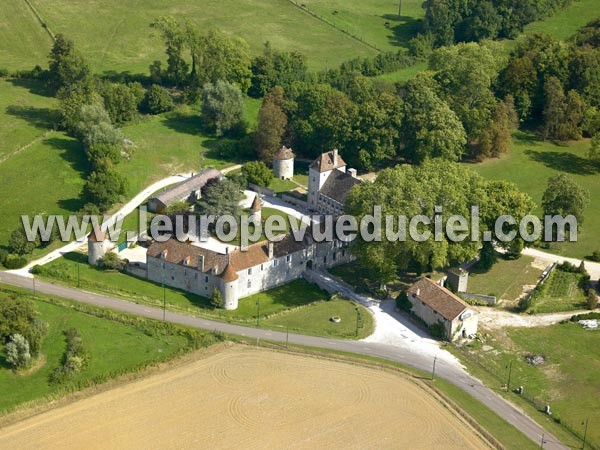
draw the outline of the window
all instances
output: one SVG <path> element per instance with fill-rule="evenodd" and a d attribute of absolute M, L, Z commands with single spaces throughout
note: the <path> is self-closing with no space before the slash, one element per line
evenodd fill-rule
<path fill-rule="evenodd" d="M 333 255 L 333 261 L 336 261 L 336 252 L 334 252 Z"/>
<path fill-rule="evenodd" d="M 208 286 L 206 284 L 205 289 L 206 292 L 208 290 Z"/>
<path fill-rule="evenodd" d="M 163 261 L 162 266 L 162 268 L 165 269 L 165 264 Z"/>
<path fill-rule="evenodd" d="M 289 262 L 287 263 L 291 262 L 292 257 L 291 255 L 287 255 L 286 258 L 286 262 Z"/>
<path fill-rule="evenodd" d="M 174 281 L 175 278 L 173 274 L 171 277 L 172 282 L 173 281 Z"/>
<path fill-rule="evenodd" d="M 187 269 L 184 269 L 184 276 L 187 276 Z"/>
<path fill-rule="evenodd" d="M 252 275 L 252 268 L 249 268 L 247 271 L 248 275 Z"/>
<path fill-rule="evenodd" d="M 247 288 L 250 289 L 251 287 L 251 280 L 248 280 L 247 284 Z"/>
<path fill-rule="evenodd" d="M 208 283 L 208 276 L 205 276 L 205 283 Z"/>
<path fill-rule="evenodd" d="M 260 269 L 262 272 L 264 269 L 264 264 L 261 264 Z"/>
<path fill-rule="evenodd" d="M 278 261 L 279 263 L 278 259 L 274 259 L 273 262 L 273 267 L 277 267 L 278 265 Z"/>
<path fill-rule="evenodd" d="M 324 256 L 323 260 L 325 264 L 326 262 L 327 264 L 327 256 Z"/>
<path fill-rule="evenodd" d="M 198 273 L 195 273 L 194 275 L 194 279 L 197 280 L 198 278 Z"/>

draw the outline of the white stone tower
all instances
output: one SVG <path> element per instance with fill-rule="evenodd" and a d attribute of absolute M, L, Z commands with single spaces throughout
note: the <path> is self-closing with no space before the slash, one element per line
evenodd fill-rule
<path fill-rule="evenodd" d="M 92 230 L 88 237 L 88 261 L 90 265 L 97 265 L 99 259 L 100 259 L 106 254 L 108 242 L 104 233 L 99 227 L 95 226 Z"/>
<path fill-rule="evenodd" d="M 291 150 L 285 146 L 281 146 L 283 147 L 273 155 L 273 172 L 275 177 L 283 180 L 288 179 L 292 179 L 294 174 L 294 161 L 295 155 Z"/>
<path fill-rule="evenodd" d="M 251 206 L 249 220 L 255 222 L 260 223 L 262 218 L 262 209 L 261 202 L 258 196 L 259 195 L 256 195 Z"/>
<path fill-rule="evenodd" d="M 239 277 L 229 261 L 226 267 L 220 277 L 220 288 L 223 299 L 223 308 L 226 310 L 236 310 L 238 307 L 238 279 Z"/>
<path fill-rule="evenodd" d="M 338 149 L 334 149 L 334 150 L 321 154 L 317 159 L 313 161 L 309 167 L 309 186 L 308 205 L 314 209 L 318 209 L 319 192 L 332 172 L 336 169 L 346 173 L 346 164 L 339 154 Z"/>

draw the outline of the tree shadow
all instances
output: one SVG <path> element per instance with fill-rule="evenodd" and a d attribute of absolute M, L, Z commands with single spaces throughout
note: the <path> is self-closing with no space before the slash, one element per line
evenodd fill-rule
<path fill-rule="evenodd" d="M 49 108 L 41 108 L 30 106 L 9 105 L 6 109 L 6 113 L 14 117 L 21 119 L 38 128 L 53 129 L 58 121 L 58 115 L 57 111 Z"/>
<path fill-rule="evenodd" d="M 172 112 L 162 117 L 162 123 L 166 125 L 169 128 L 179 133 L 184 133 L 194 135 L 206 134 L 206 131 L 203 125 L 200 115 L 194 115 L 184 114 L 177 112 Z"/>
<path fill-rule="evenodd" d="M 47 97 L 54 97 L 52 90 L 45 85 L 42 81 L 38 80 L 27 79 L 17 78 L 10 78 L 9 80 L 12 85 L 19 87 L 26 88 L 31 94 Z"/>
<path fill-rule="evenodd" d="M 151 79 L 148 75 L 141 73 L 132 73 L 129 71 L 124 71 L 118 72 L 114 70 L 106 70 L 102 72 L 101 77 L 106 80 L 116 83 L 126 83 L 138 81 L 142 84 L 146 85 L 151 84 Z"/>
<path fill-rule="evenodd" d="M 528 156 L 531 160 L 544 164 L 546 167 L 563 172 L 579 175 L 590 175 L 597 174 L 600 170 L 599 165 L 586 158 L 584 158 L 569 152 L 549 151 L 537 151 L 528 149 L 524 151 L 524 154 Z"/>
<path fill-rule="evenodd" d="M 393 14 L 386 14 L 381 17 L 389 23 L 389 28 L 393 34 L 387 37 L 391 45 L 400 46 L 405 47 L 410 39 L 417 35 L 422 29 L 422 19 L 418 19 L 408 16 L 400 16 Z"/>
<path fill-rule="evenodd" d="M 60 152 L 60 157 L 70 164 L 71 168 L 77 172 L 83 177 L 89 170 L 89 165 L 82 145 L 78 140 L 61 136 L 54 136 L 43 140 L 43 143 L 55 149 Z"/>

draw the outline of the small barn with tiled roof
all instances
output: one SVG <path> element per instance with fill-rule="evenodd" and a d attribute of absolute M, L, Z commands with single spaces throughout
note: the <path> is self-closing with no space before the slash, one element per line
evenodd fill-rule
<path fill-rule="evenodd" d="M 440 324 L 443 328 L 446 339 L 452 341 L 461 337 L 465 338 L 476 334 L 478 321 L 476 311 L 455 294 L 428 278 L 423 277 L 409 288 L 407 292 L 408 298 L 412 305 L 412 312 L 430 327 Z"/>

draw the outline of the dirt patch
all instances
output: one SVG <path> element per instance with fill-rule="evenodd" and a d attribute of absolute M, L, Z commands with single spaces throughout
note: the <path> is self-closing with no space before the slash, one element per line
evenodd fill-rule
<path fill-rule="evenodd" d="M 325 448 L 488 448 L 474 430 L 423 389 L 401 376 L 381 370 L 304 356 L 234 346 L 230 350 L 162 372 L 25 420 L 0 430 L 0 448 L 191 448 Z"/>

